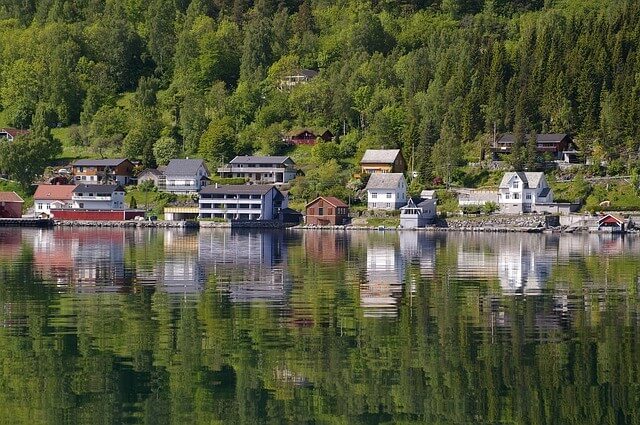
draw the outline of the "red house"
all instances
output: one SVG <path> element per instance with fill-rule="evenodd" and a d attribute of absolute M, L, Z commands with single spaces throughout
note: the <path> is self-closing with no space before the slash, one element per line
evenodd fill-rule
<path fill-rule="evenodd" d="M 1 129 L 0 130 L 0 140 L 7 140 L 8 142 L 12 142 L 14 141 L 16 137 L 23 135 L 29 134 L 29 130 L 24 130 L 13 128 L 3 128 Z"/>
<path fill-rule="evenodd" d="M 349 206 L 339 199 L 334 197 L 326 197 L 320 196 L 306 205 L 306 225 L 346 225 L 349 221 Z"/>
<path fill-rule="evenodd" d="M 289 144 L 296 145 L 315 145 L 318 138 L 319 138 L 325 141 L 329 141 L 333 139 L 334 135 L 328 130 L 313 130 L 309 128 L 301 128 L 303 129 L 293 130 L 287 133 L 285 137 L 285 141 Z"/>
<path fill-rule="evenodd" d="M 0 218 L 22 218 L 22 208 L 24 201 L 21 197 L 14 192 L 0 192 Z"/>

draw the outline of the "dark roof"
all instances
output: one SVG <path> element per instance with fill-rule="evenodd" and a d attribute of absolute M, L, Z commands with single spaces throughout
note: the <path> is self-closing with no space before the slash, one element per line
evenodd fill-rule
<path fill-rule="evenodd" d="M 284 215 L 284 214 L 291 215 L 295 215 L 302 216 L 302 213 L 298 211 L 287 207 L 280 210 L 280 213 Z"/>
<path fill-rule="evenodd" d="M 237 156 L 231 160 L 229 164 L 280 164 L 284 163 L 288 160 L 292 162 L 294 161 L 288 156 Z"/>
<path fill-rule="evenodd" d="M 427 200 L 422 200 L 418 203 L 417 204 L 418 207 L 424 207 L 428 206 L 435 205 L 436 201 L 435 199 L 425 199 Z"/>
<path fill-rule="evenodd" d="M 78 160 L 73 163 L 73 166 L 103 166 L 116 167 L 129 159 L 124 158 L 119 159 L 86 159 Z"/>
<path fill-rule="evenodd" d="M 172 159 L 169 163 L 163 173 L 167 176 L 191 176 L 196 175 L 199 168 L 204 165 L 204 160 L 200 159 Z"/>
<path fill-rule="evenodd" d="M 323 199 L 335 207 L 349 207 L 346 203 L 339 199 L 335 197 L 329 196 L 321 196 L 316 198 L 307 204 L 306 207 L 308 207 L 320 199 Z"/>
<path fill-rule="evenodd" d="M 147 174 L 150 174 L 154 176 L 159 177 L 163 175 L 164 174 L 160 171 L 156 169 L 144 169 L 138 176 L 138 178 L 142 177 Z"/>
<path fill-rule="evenodd" d="M 366 189 L 395 189 L 400 186 L 400 182 L 404 180 L 404 177 L 402 173 L 375 173 L 370 176 Z"/>
<path fill-rule="evenodd" d="M 393 164 L 401 153 L 399 149 L 368 149 L 363 156 L 362 161 L 361 159 L 360 164 L 369 163 L 378 163 Z"/>
<path fill-rule="evenodd" d="M 543 188 L 538 196 L 541 197 L 547 197 L 549 193 L 552 190 L 548 187 L 544 187 L 546 188 Z"/>
<path fill-rule="evenodd" d="M 569 136 L 566 134 L 537 134 L 536 138 L 538 142 L 560 142 Z M 512 133 L 507 133 L 500 138 L 498 142 L 501 143 L 515 143 L 515 135 Z M 524 136 L 524 141 L 528 140 L 530 136 L 528 134 Z"/>
<path fill-rule="evenodd" d="M 214 184 L 210 186 L 207 186 L 201 190 L 200 194 L 239 194 L 260 195 L 264 195 L 269 192 L 272 188 L 276 187 L 272 185 L 219 185 L 217 188 Z"/>
<path fill-rule="evenodd" d="M 287 76 L 288 77 L 300 76 L 304 76 L 308 78 L 313 78 L 319 74 L 318 71 L 313 70 L 309 69 L 301 69 L 294 71 L 292 74 Z"/>
<path fill-rule="evenodd" d="M 96 193 L 96 195 L 105 194 L 109 195 L 116 191 L 120 191 L 124 192 L 124 188 L 119 185 L 95 185 L 79 184 L 73 191 L 73 193 Z"/>
<path fill-rule="evenodd" d="M 287 136 L 292 137 L 298 136 L 304 133 L 304 132 L 308 132 L 318 137 L 323 135 L 328 132 L 332 135 L 334 134 L 330 131 L 330 130 L 322 128 L 321 128 L 302 127 L 304 128 L 297 128 L 293 129 L 286 133 Z"/>

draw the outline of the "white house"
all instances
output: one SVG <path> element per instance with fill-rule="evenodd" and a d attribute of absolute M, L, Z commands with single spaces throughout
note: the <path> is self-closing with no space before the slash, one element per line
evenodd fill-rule
<path fill-rule="evenodd" d="M 272 220 L 277 218 L 281 210 L 287 207 L 288 199 L 274 185 L 226 185 L 220 186 L 215 185 L 204 188 L 200 193 L 199 206 L 200 210 L 199 218 L 220 218 L 230 220 Z"/>
<path fill-rule="evenodd" d="M 499 187 L 499 204 L 502 212 L 507 213 L 512 213 L 535 212 L 538 205 L 545 207 L 553 203 L 553 193 L 546 180 L 544 173 L 540 172 L 509 172 L 504 175 Z"/>
<path fill-rule="evenodd" d="M 421 228 L 434 222 L 436 215 L 436 199 L 426 199 L 416 203 L 410 197 L 406 206 L 400 208 L 400 224 L 401 228 L 411 229 L 414 228 Z"/>
<path fill-rule="evenodd" d="M 295 178 L 297 174 L 295 164 L 291 158 L 287 156 L 237 156 L 223 167 L 218 168 L 219 175 L 224 178 L 245 178 L 254 183 L 271 184 L 277 184 L 286 183 Z"/>
<path fill-rule="evenodd" d="M 368 209 L 391 210 L 396 210 L 403 206 L 407 203 L 407 183 L 402 173 L 373 173 L 370 177 L 366 187 L 368 199 Z"/>
<path fill-rule="evenodd" d="M 14 141 L 16 137 L 23 135 L 29 134 L 29 130 L 22 130 L 14 128 L 1 128 L 0 131 L 0 140 L 5 140 L 9 142 L 13 142 Z"/>
<path fill-rule="evenodd" d="M 165 189 L 168 193 L 185 194 L 198 193 L 202 188 L 206 186 L 209 179 L 209 173 L 203 159 L 172 159 L 169 163 L 164 171 Z"/>
<path fill-rule="evenodd" d="M 125 209 L 124 199 L 125 195 L 125 191 L 123 187 L 119 185 L 90 185 L 82 184 L 77 186 L 72 193 L 72 208 L 76 209 L 99 210 L 121 210 Z"/>
<path fill-rule="evenodd" d="M 76 185 L 39 185 L 34 194 L 34 212 L 36 217 L 47 216 L 51 216 L 51 209 L 67 208 L 72 206 L 73 191 L 76 187 Z"/>

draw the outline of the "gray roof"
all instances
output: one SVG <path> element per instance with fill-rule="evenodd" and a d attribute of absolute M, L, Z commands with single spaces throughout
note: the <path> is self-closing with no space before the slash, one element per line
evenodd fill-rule
<path fill-rule="evenodd" d="M 360 163 L 384 163 L 393 164 L 400 153 L 400 149 L 384 150 L 378 150 L 368 149 L 365 153 Z"/>
<path fill-rule="evenodd" d="M 434 190 L 422 190 L 420 196 L 423 199 L 436 199 L 437 197 L 437 192 Z"/>
<path fill-rule="evenodd" d="M 163 173 L 168 176 L 192 176 L 196 175 L 200 167 L 205 165 L 204 160 L 200 159 L 172 159 L 169 163 Z M 205 168 L 206 171 L 206 165 Z"/>
<path fill-rule="evenodd" d="M 110 195 L 116 191 L 120 191 L 124 192 L 124 188 L 119 185 L 94 185 L 80 184 L 71 192 L 76 193 L 94 193 L 97 195 L 101 195 L 105 194 Z"/>
<path fill-rule="evenodd" d="M 560 134 L 537 134 L 536 136 L 537 142 L 559 142 L 565 139 L 569 135 L 565 133 Z M 515 134 L 511 133 L 504 134 L 499 140 L 499 143 L 515 143 Z M 524 137 L 524 140 L 528 140 L 530 136 L 527 133 Z"/>
<path fill-rule="evenodd" d="M 200 194 L 239 194 L 260 195 L 264 195 L 269 192 L 272 188 L 276 187 L 272 185 L 219 185 L 217 188 L 214 184 L 209 186 L 207 186 L 201 190 Z"/>
<path fill-rule="evenodd" d="M 150 168 L 142 171 L 138 176 L 139 177 L 141 177 L 147 174 L 150 174 L 158 177 L 163 175 L 163 173 L 157 169 L 154 169 Z"/>
<path fill-rule="evenodd" d="M 294 72 L 290 75 L 286 77 L 304 76 L 308 78 L 313 78 L 319 74 L 318 71 L 313 70 L 309 69 L 302 69 L 294 71 Z"/>
<path fill-rule="evenodd" d="M 544 172 L 508 172 L 504 174 L 504 175 L 499 187 L 502 188 L 509 188 L 509 181 L 516 175 L 522 180 L 525 188 L 536 188 L 544 177 Z"/>
<path fill-rule="evenodd" d="M 375 173 L 370 176 L 366 189 L 394 189 L 399 188 L 400 182 L 404 180 L 404 177 L 402 173 Z"/>
<path fill-rule="evenodd" d="M 293 164 L 293 160 L 288 156 L 237 156 L 231 160 L 229 164 L 282 164 L 289 161 Z"/>
<path fill-rule="evenodd" d="M 106 166 L 115 167 L 128 160 L 129 159 L 123 158 L 118 159 L 86 159 L 78 160 L 73 163 L 74 166 Z"/>

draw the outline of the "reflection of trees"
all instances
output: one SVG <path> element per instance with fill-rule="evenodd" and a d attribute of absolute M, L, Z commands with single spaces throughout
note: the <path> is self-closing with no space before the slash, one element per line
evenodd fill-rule
<path fill-rule="evenodd" d="M 199 297 L 181 298 L 148 287 L 129 294 L 94 294 L 81 296 L 59 292 L 40 282 L 33 271 L 33 254 L 26 244 L 11 262 L 0 262 L 0 291 L 3 325 L 0 329 L 0 411 L 15 423 L 123 423 L 134 415 L 140 423 L 303 423 L 307 422 L 338 423 L 589 423 L 638 423 L 638 352 L 637 257 L 583 258 L 554 266 L 547 286 L 567 295 L 563 306 L 552 296 L 520 297 L 496 295 L 496 282 L 459 280 L 454 273 L 460 251 L 450 244 L 435 244 L 434 269 L 426 273 L 419 261 L 407 262 L 404 279 L 413 282 L 411 290 L 405 285 L 395 318 L 367 318 L 359 305 L 359 286 L 367 251 L 361 243 L 350 246 L 343 263 L 326 263 L 306 254 L 302 242 L 288 248 L 289 268 L 293 283 L 287 309 L 276 309 L 264 304 L 233 304 L 228 293 L 217 290 L 215 278 L 210 278 Z M 128 268 L 137 269 L 135 261 L 147 262 L 155 253 L 138 250 L 127 253 Z"/>

